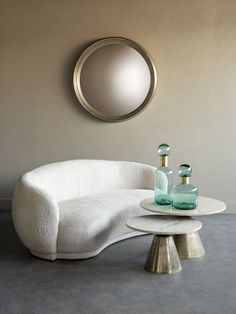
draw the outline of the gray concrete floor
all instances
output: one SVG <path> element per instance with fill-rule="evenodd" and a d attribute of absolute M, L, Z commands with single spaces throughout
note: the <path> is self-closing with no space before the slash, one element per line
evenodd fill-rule
<path fill-rule="evenodd" d="M 104 314 L 108 313 L 147 314 L 197 313 L 202 314 L 236 314 L 236 215 L 227 214 L 210 216 L 202 218 L 203 228 L 200 233 L 207 253 L 203 258 L 195 260 L 186 260 L 182 261 L 183 272 L 173 275 L 158 275 L 146 272 L 143 267 L 149 246 L 151 242 L 151 236 L 142 236 L 117 243 L 104 250 L 99 256 L 87 260 L 69 261 L 61 260 L 50 262 L 35 258 L 22 246 L 15 233 L 8 213 L 0 213 L 0 313 L 7 314 L 59 313 Z"/>

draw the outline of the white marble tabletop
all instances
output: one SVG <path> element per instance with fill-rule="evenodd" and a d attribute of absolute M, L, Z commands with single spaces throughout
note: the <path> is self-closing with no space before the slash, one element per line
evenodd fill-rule
<path fill-rule="evenodd" d="M 199 196 L 198 199 L 198 205 L 196 209 L 186 210 L 182 210 L 173 208 L 171 205 L 167 206 L 159 205 L 154 203 L 154 199 L 153 198 L 149 198 L 142 201 L 141 200 L 140 206 L 145 209 L 152 212 L 166 214 L 166 215 L 183 216 L 197 216 L 208 215 L 218 213 L 223 211 L 226 209 L 226 205 L 224 202 L 214 199 L 206 197 Z"/>
<path fill-rule="evenodd" d="M 127 223 L 126 223 L 128 227 L 137 231 L 154 234 L 165 235 L 169 235 L 182 234 L 194 232 L 200 230 L 202 226 L 201 222 L 195 219 L 188 217 L 176 217 L 157 215 L 145 215 L 143 216 L 138 216 L 128 219 Z"/>

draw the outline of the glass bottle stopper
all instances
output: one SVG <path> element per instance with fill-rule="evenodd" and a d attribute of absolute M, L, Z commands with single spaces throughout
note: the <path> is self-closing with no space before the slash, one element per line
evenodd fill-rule
<path fill-rule="evenodd" d="M 178 169 L 179 176 L 181 177 L 181 183 L 186 184 L 190 183 L 189 182 L 189 178 L 192 174 L 192 169 L 190 165 L 186 164 L 181 164 Z"/>
<path fill-rule="evenodd" d="M 158 146 L 158 153 L 160 157 L 160 166 L 163 167 L 167 167 L 168 165 L 168 157 L 170 153 L 170 146 L 166 144 L 162 144 Z"/>
<path fill-rule="evenodd" d="M 158 154 L 161 156 L 169 156 L 170 152 L 170 146 L 166 144 L 160 144 L 158 147 Z"/>

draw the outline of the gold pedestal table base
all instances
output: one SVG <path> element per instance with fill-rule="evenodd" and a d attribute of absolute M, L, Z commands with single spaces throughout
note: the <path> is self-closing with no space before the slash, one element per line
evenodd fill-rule
<path fill-rule="evenodd" d="M 173 237 L 174 236 L 160 236 L 154 235 L 147 259 L 145 265 L 145 269 L 150 272 L 159 273 L 164 273 L 169 274 L 176 273 L 182 270 L 178 254 Z"/>
<path fill-rule="evenodd" d="M 175 209 L 171 205 L 165 206 L 159 205 L 155 203 L 153 198 L 144 199 L 140 204 L 141 207 L 147 210 L 161 215 L 165 215 L 185 218 L 190 217 L 194 217 L 214 214 L 222 212 L 226 209 L 226 205 L 224 202 L 214 199 L 206 197 L 198 196 L 198 205 L 196 209 L 185 210 Z M 187 232 L 183 234 L 178 234 L 174 235 L 174 239 L 175 243 L 180 259 L 188 259 L 197 258 L 201 257 L 205 255 L 205 250 L 198 232 Z"/>
<path fill-rule="evenodd" d="M 147 215 L 143 216 L 138 216 L 131 218 L 127 222 L 127 226 L 132 229 L 138 231 L 154 235 L 152 242 L 151 247 L 148 254 L 145 265 L 145 269 L 150 272 L 156 273 L 160 273 L 171 274 L 179 272 L 182 268 L 180 262 L 178 253 L 173 236 L 189 233 L 193 233 L 201 229 L 202 225 L 201 222 L 191 218 L 186 218 L 156 215 Z"/>
<path fill-rule="evenodd" d="M 180 259 L 188 259 L 197 258 L 201 257 L 205 255 L 205 250 L 198 232 L 194 232 L 192 233 L 188 233 L 179 235 L 175 235 L 174 238 L 175 243 L 178 253 Z"/>

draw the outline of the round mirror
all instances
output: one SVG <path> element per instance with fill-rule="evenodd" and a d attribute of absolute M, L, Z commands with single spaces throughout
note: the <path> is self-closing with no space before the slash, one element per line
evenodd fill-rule
<path fill-rule="evenodd" d="M 108 121 L 114 122 L 127 119 L 139 113 L 146 107 L 153 95 L 157 84 L 157 79 L 155 67 L 151 59 L 141 46 L 134 42 L 124 38 L 113 37 L 107 38 L 97 41 L 86 49 L 80 57 L 75 68 L 73 81 L 76 94 L 80 102 L 86 110 L 98 118 Z"/>

